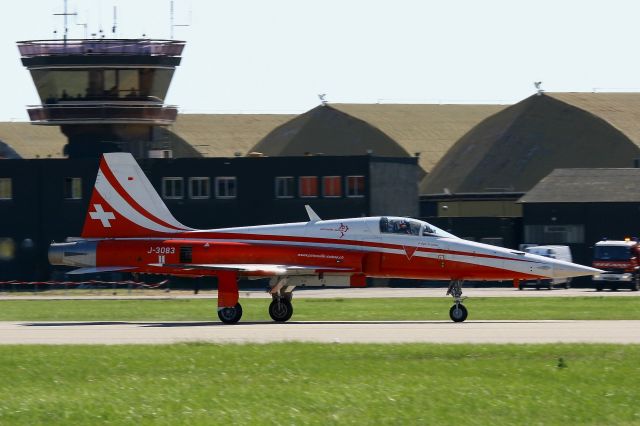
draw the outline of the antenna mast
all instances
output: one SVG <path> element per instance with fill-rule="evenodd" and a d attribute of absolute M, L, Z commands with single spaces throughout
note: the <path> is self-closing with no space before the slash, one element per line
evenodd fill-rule
<path fill-rule="evenodd" d="M 174 0 L 170 0 L 170 39 L 173 40 L 174 38 L 174 28 L 177 27 L 186 27 L 190 26 L 190 22 L 189 24 L 175 24 L 174 21 Z"/>
<path fill-rule="evenodd" d="M 77 16 L 76 12 L 72 13 L 68 13 L 67 4 L 67 0 L 64 0 L 64 12 L 62 13 L 54 13 L 54 16 L 64 16 L 64 29 L 63 38 L 65 45 L 67 40 L 68 34 L 68 16 Z"/>
<path fill-rule="evenodd" d="M 115 6 L 113 6 L 113 19 L 112 34 L 115 36 L 117 28 L 117 7 Z"/>

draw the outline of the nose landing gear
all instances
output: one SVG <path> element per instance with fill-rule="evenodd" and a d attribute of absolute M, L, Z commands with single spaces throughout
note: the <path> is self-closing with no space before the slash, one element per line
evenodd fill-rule
<path fill-rule="evenodd" d="M 292 297 L 292 292 L 295 286 L 287 285 L 287 277 L 279 277 L 274 285 L 270 288 L 269 292 L 272 296 L 272 301 L 269 307 L 269 314 L 272 319 L 277 322 L 285 322 L 289 320 L 293 314 Z"/>
<path fill-rule="evenodd" d="M 269 307 L 269 314 L 272 319 L 277 322 L 285 322 L 290 319 L 293 313 L 293 307 L 291 301 L 285 297 L 281 296 L 273 296 L 273 299 Z"/>
<path fill-rule="evenodd" d="M 467 297 L 462 297 L 462 291 L 461 286 L 463 282 L 462 280 L 452 280 L 448 288 L 446 295 L 451 295 L 454 300 L 454 305 L 450 309 L 449 314 L 452 321 L 457 322 L 462 322 L 466 320 L 468 315 L 468 311 L 466 307 L 461 302 Z"/>

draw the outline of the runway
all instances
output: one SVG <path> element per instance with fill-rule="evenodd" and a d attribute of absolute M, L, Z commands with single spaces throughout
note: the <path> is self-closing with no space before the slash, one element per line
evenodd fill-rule
<path fill-rule="evenodd" d="M 49 292 L 35 293 L 8 292 L 0 293 L 0 301 L 6 300 L 119 300 L 134 299 L 138 300 L 165 299 L 212 299 L 217 298 L 217 291 L 213 290 L 202 291 L 195 296 L 192 291 L 176 290 L 168 292 L 161 290 L 137 290 L 130 293 L 125 289 L 119 289 L 114 296 L 112 289 L 97 290 L 92 294 L 70 291 L 53 294 Z M 301 288 L 294 291 L 294 298 L 402 298 L 407 297 L 446 298 L 446 288 L 407 288 L 369 287 L 365 288 Z M 463 294 L 468 297 L 590 297 L 640 297 L 640 292 L 634 292 L 626 290 L 618 291 L 606 291 L 598 292 L 591 288 L 579 288 L 544 290 L 526 289 L 522 291 L 511 287 L 493 287 L 485 288 L 463 287 Z M 240 298 L 259 298 L 268 299 L 272 297 L 263 290 L 240 290 Z"/>
<path fill-rule="evenodd" d="M 308 322 L 292 322 L 281 324 L 266 322 L 225 325 L 218 322 L 0 322 L 0 344 L 168 344 L 184 342 L 237 343 L 266 343 L 298 341 L 304 342 L 341 343 L 568 343 L 595 343 L 640 344 L 640 320 L 599 321 L 566 321 L 542 320 L 536 321 L 470 321 L 462 323 L 453 323 L 448 321 Z"/>

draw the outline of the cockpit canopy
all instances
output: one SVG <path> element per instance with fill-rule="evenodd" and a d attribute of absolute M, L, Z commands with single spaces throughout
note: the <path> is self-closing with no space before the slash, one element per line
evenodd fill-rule
<path fill-rule="evenodd" d="M 401 234 L 419 236 L 429 236 L 452 237 L 454 236 L 426 222 L 414 219 L 399 217 L 380 217 L 380 232 L 388 234 Z"/>

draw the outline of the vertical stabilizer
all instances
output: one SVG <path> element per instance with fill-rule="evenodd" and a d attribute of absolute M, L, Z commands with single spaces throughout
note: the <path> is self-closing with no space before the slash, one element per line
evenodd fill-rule
<path fill-rule="evenodd" d="M 81 236 L 87 238 L 130 237 L 160 235 L 192 230 L 176 220 L 172 215 L 130 153 L 105 153 L 101 160 L 92 196 Z"/>

